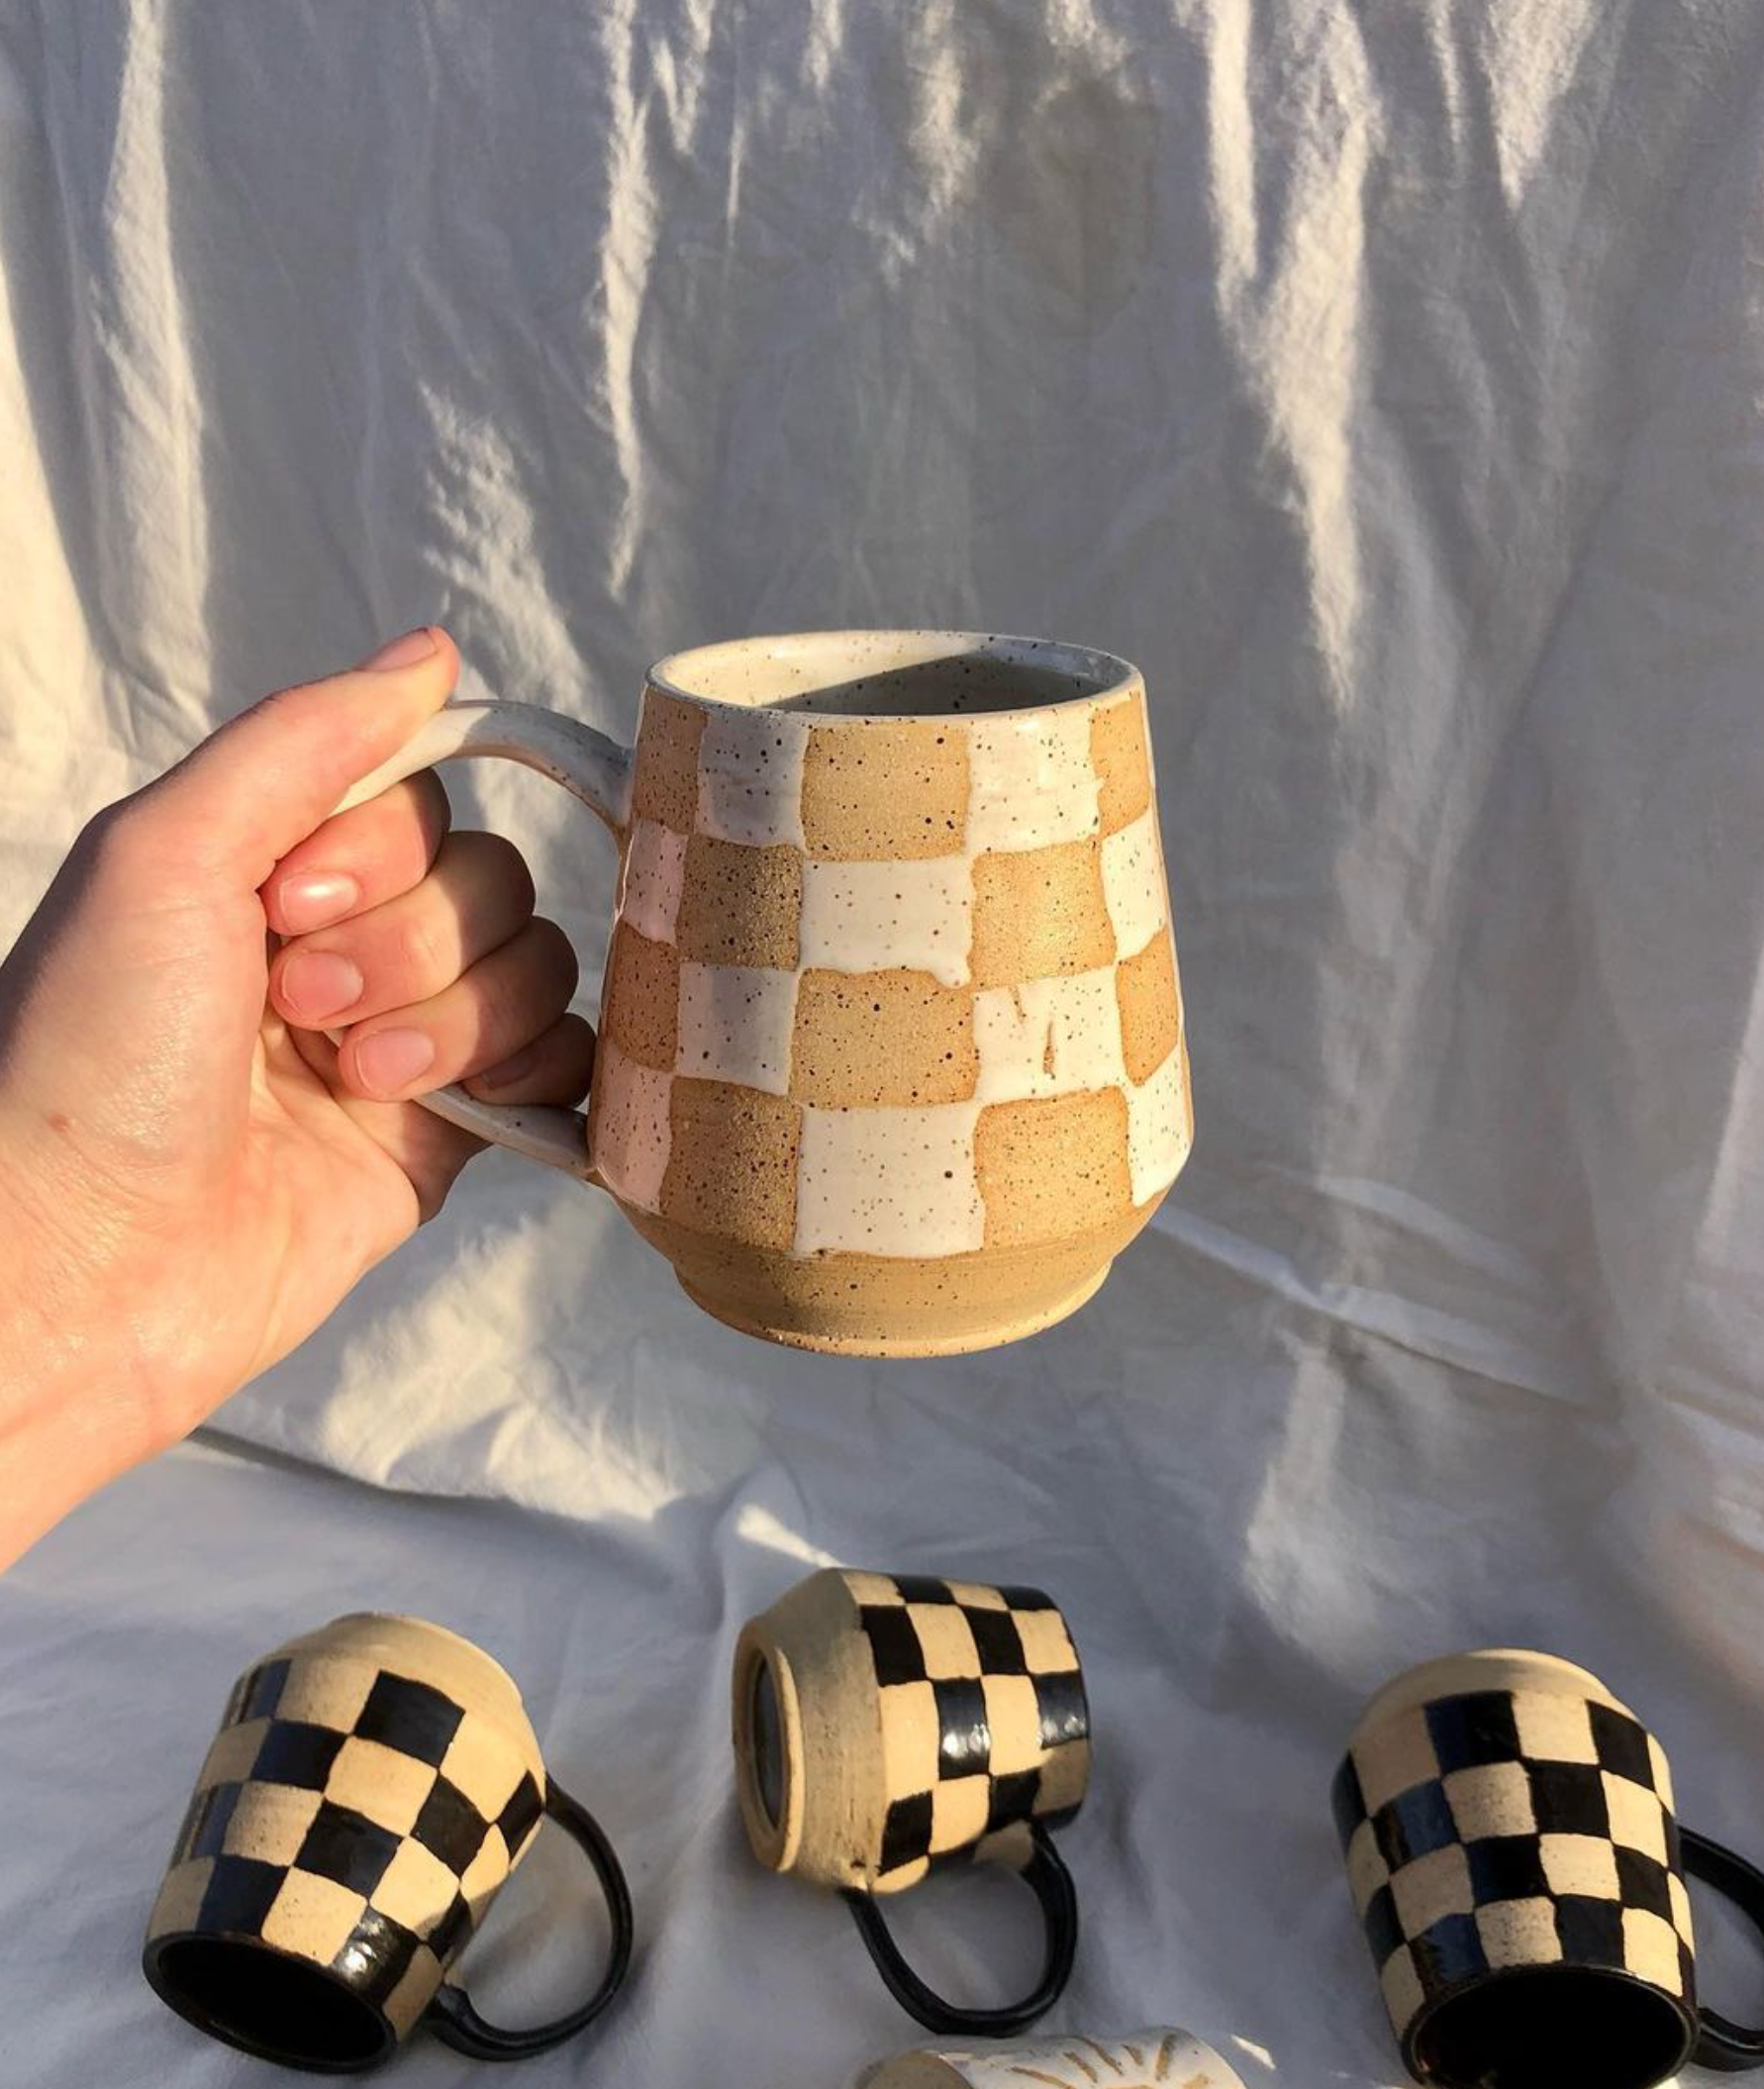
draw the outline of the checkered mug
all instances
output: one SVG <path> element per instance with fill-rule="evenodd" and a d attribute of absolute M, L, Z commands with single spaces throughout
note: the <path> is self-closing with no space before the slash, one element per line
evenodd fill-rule
<path fill-rule="evenodd" d="M 1690 2062 L 1730 2072 L 1764 2064 L 1764 2031 L 1745 2030 L 1698 2004 L 1688 1872 L 1725 1894 L 1764 1933 L 1764 1871 L 1676 1824 L 1670 1770 L 1659 1741 L 1592 1673 L 1552 1654 L 1494 1648 L 1425 1663 L 1394 1680 L 1370 1702 L 1333 1783 L 1333 1806 L 1353 1896 L 1406 2066 L 1418 2082 L 1459 2089 L 1652 2089 Z"/>
<path fill-rule="evenodd" d="M 620 870 L 589 1113 L 490 1105 L 449 1087 L 425 1104 L 482 1137 L 605 1187 L 701 1307 L 743 1331 L 795 1346 L 868 1354 L 928 1354 L 985 1347 L 1035 1332 L 1082 1306 L 1168 1192 L 1192 1144 L 1187 1048 L 1158 828 L 1143 681 L 1127 662 L 1081 647 L 964 633 L 893 630 L 754 639 L 682 652 L 649 669 L 633 751 L 571 719 L 509 702 L 452 703 L 343 799 L 341 811 L 435 760 L 497 753 L 539 768 L 589 804 L 618 839 Z"/>
<path fill-rule="evenodd" d="M 247 2052 L 320 2073 L 355 2072 L 387 2059 L 419 2023 L 462 2054 L 508 2060 L 548 2049 L 585 2028 L 608 2004 L 624 1978 L 632 1948 L 632 1906 L 618 1859 L 599 1825 L 549 1778 L 515 1683 L 489 1655 L 446 1629 L 409 1617 L 357 1613 L 290 1641 L 247 1670 L 235 1685 L 201 1772 L 149 1921 L 143 1969 L 159 1997 L 200 2030 Z M 446 1974 L 548 1816 L 586 1851 L 610 1910 L 612 1939 L 607 1970 L 593 1996 L 563 2018 L 527 2032 L 489 2025 Z"/>
<path fill-rule="evenodd" d="M 1090 1772 L 1089 1710 L 1079 1658 L 1062 1614 L 1040 1591 L 914 1576 L 827 1568 L 808 1577 L 742 1629 L 735 1654 L 732 1697 L 737 1801 L 752 1850 L 767 1868 L 840 1891 L 886 1985 L 910 2015 L 935 2032 L 1006 2038 L 1034 2022 L 1064 1990 L 1075 1957 L 1078 1924 L 1075 1890 L 1049 1834 L 1076 1816 Z M 1019 1870 L 1040 1901 L 1047 1939 L 1043 1966 L 1034 1990 L 1019 2003 L 987 2010 L 961 2009 L 942 2000 L 905 1963 L 883 1920 L 878 1902 L 941 1868 L 976 1860 Z"/>

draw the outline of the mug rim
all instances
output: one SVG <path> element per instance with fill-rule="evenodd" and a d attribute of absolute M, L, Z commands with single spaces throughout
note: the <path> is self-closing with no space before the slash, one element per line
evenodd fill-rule
<path fill-rule="evenodd" d="M 717 641 L 677 650 L 653 662 L 645 674 L 646 687 L 711 712 L 771 713 L 790 698 L 788 692 L 755 703 L 715 696 L 687 686 L 681 677 L 694 666 L 700 670 L 742 653 L 767 649 L 774 658 L 849 649 L 855 645 L 898 642 L 903 655 L 870 668 L 877 675 L 948 658 L 977 654 L 1006 664 L 1038 666 L 1085 677 L 1087 685 L 1047 702 L 969 712 L 893 712 L 820 711 L 807 704 L 787 714 L 820 724 L 945 724 L 949 718 L 1021 719 L 1117 699 L 1144 686 L 1140 669 L 1122 656 L 1076 643 L 1029 636 L 924 627 L 878 627 L 783 632 Z M 913 641 L 938 649 L 914 651 Z"/>
<path fill-rule="evenodd" d="M 801 1759 L 803 1741 L 802 1715 L 792 1666 L 775 1641 L 755 1630 L 756 1619 L 740 1634 L 734 1665 L 732 1703 L 738 1806 L 755 1855 L 768 1868 L 781 1874 L 792 1870 L 802 1840 L 805 1799 L 800 1778 L 793 1773 L 793 1765 Z M 770 1673 L 779 1721 L 780 1804 L 775 1819 L 763 1802 L 754 1755 L 754 1689 L 761 1672 Z"/>
<path fill-rule="evenodd" d="M 1430 2066 L 1419 2049 L 1422 2035 L 1444 2007 L 1495 1985 L 1511 1985 L 1569 1972 L 1630 1987 L 1666 2006 L 1678 2020 L 1682 2035 L 1680 2050 L 1659 2081 L 1668 2083 L 1692 2060 L 1701 2033 L 1701 2022 L 1692 2003 L 1628 1968 L 1563 1961 L 1559 1963 L 1521 1964 L 1491 1968 L 1469 1974 L 1426 1997 L 1400 2038 L 1403 2062 L 1415 2080 L 1424 2084 L 1444 2084 L 1447 2079 Z"/>
<path fill-rule="evenodd" d="M 1595 1672 L 1567 1657 L 1540 1649 L 1506 1646 L 1478 1648 L 1431 1657 L 1407 1667 L 1384 1683 L 1367 1701 L 1353 1729 L 1349 1752 L 1375 1728 L 1403 1715 L 1457 1698 L 1495 1692 L 1519 1690 L 1523 1686 L 1512 1678 L 1512 1669 L 1520 1666 L 1569 1686 L 1590 1703 L 1602 1703 L 1644 1726 L 1627 1704 L 1618 1699 Z"/>
<path fill-rule="evenodd" d="M 385 2063 L 398 2049 L 401 2038 L 383 2008 L 358 1991 L 341 1971 L 270 1941 L 259 1935 L 234 1930 L 187 1927 L 149 1939 L 143 1948 L 141 1969 L 156 1996 L 179 2017 L 206 2036 L 252 2056 L 304 2072 L 337 2075 L 364 2072 Z M 212 2016 L 168 1980 L 159 1961 L 171 1947 L 192 1942 L 217 1942 L 247 1947 L 323 1978 L 378 2025 L 379 2043 L 370 2055 L 344 2060 L 295 2056 L 286 2048 L 257 2039 Z"/>

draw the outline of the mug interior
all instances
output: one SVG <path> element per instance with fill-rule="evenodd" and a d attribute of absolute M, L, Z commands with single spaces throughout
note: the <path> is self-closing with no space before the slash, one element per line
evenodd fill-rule
<path fill-rule="evenodd" d="M 145 1967 L 154 1989 L 171 2008 L 202 2031 L 246 2052 L 310 2071 L 330 2073 L 353 2072 L 375 2065 L 391 2053 L 397 2038 L 384 2016 L 335 1972 L 250 1939 L 186 1934 L 161 1940 L 149 1953 Z"/>
<path fill-rule="evenodd" d="M 810 633 L 728 642 L 673 654 L 650 669 L 650 685 L 690 701 L 813 714 L 912 719 L 1029 711 L 1101 697 L 1131 682 L 1135 672 L 1127 662 L 1103 652 L 1048 641 L 946 631 L 904 630 Z"/>
<path fill-rule="evenodd" d="M 1451 2089 L 1562 2089 L 1571 2082 L 1581 2089 L 1654 2089 L 1686 2063 L 1696 2033 L 1679 2005 L 1659 1990 L 1617 1969 L 1561 1965 L 1511 1969 L 1488 1976 L 1427 2010 L 1413 2036 L 1413 2069 L 1423 2080 Z"/>

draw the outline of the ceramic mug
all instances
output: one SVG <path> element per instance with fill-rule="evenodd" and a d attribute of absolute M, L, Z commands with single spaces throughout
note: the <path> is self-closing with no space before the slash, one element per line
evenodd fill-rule
<path fill-rule="evenodd" d="M 1764 2032 L 1746 2031 L 1698 2006 L 1688 1871 L 1725 1894 L 1764 1928 L 1764 1873 L 1675 1823 L 1670 1769 L 1660 1743 L 1595 1675 L 1553 1654 L 1496 1648 L 1424 1663 L 1386 1686 L 1364 1712 L 1333 1784 L 1334 1811 L 1352 1889 L 1405 2063 L 1418 2082 L 1469 2089 L 1652 2089 L 1690 2062 L 1730 2071 L 1764 2064 Z"/>
<path fill-rule="evenodd" d="M 1049 1834 L 1076 1815 L 1090 1771 L 1089 1712 L 1081 1666 L 1065 1621 L 1049 1598 L 1030 1588 L 994 1587 L 923 1576 L 826 1569 L 811 1575 L 742 1629 L 735 1655 L 732 1697 L 737 1797 L 751 1847 L 762 1865 L 839 1890 L 889 1990 L 916 2019 L 936 2032 L 1000 2038 L 1028 2028 L 1063 1991 L 1075 1957 L 1078 1924 L 1075 1891 Z M 1021 1872 L 1041 1904 L 1047 1946 L 1040 1979 L 1025 2000 L 996 2010 L 964 2010 L 945 2003 L 905 1964 L 882 1919 L 878 1899 L 917 1884 L 934 1869 L 969 1861 L 998 1862 Z"/>
<path fill-rule="evenodd" d="M 605 1187 L 701 1307 L 743 1331 L 798 1346 L 871 1354 L 929 1354 L 984 1347 L 1035 1332 L 1079 1308 L 1155 1210 L 1186 1160 L 1192 1136 L 1186 1044 L 1157 822 L 1143 681 L 1127 662 L 1077 647 L 961 633 L 893 630 L 759 638 L 680 652 L 649 669 L 634 750 L 574 721 L 518 703 L 452 703 L 342 802 L 348 807 L 436 760 L 497 753 L 541 769 L 586 802 L 618 839 L 620 869 L 589 1114 L 492 1106 L 451 1088 L 424 1100 L 473 1133 Z"/>
<path fill-rule="evenodd" d="M 1076 2033 L 1034 2041 L 1010 2041 L 982 2050 L 915 2050 L 880 2063 L 861 2073 L 853 2089 L 1245 2089 L 1240 2077 L 1215 2048 L 1183 2030 L 1160 2027 L 1103 2039 Z"/>
<path fill-rule="evenodd" d="M 615 1995 L 630 1962 L 633 1912 L 619 1862 L 598 1824 L 550 1779 L 515 1684 L 490 1655 L 443 1628 L 409 1617 L 357 1613 L 286 1642 L 239 1678 L 203 1766 L 148 1925 L 143 1970 L 161 1999 L 198 2028 L 243 2050 L 316 2072 L 354 2072 L 385 2060 L 420 2022 L 458 2052 L 504 2060 L 546 2050 L 586 2027 Z M 507 2032 L 487 2023 L 445 1975 L 548 1817 L 584 1848 L 613 1919 L 610 1962 L 594 1995 L 564 2018 L 531 2031 Z"/>

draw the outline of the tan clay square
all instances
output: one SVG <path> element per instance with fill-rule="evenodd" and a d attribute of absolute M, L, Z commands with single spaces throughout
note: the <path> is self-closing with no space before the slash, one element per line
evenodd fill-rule
<path fill-rule="evenodd" d="M 681 835 L 694 831 L 698 807 L 698 755 L 707 716 L 705 711 L 652 690 L 645 692 L 632 796 L 634 817 L 654 821 Z"/>
<path fill-rule="evenodd" d="M 1554 1902 L 1538 1897 L 1483 1906 L 1475 1912 L 1478 1932 L 1491 1967 L 1559 1963 L 1564 1954 L 1556 1930 Z"/>
<path fill-rule="evenodd" d="M 1676 1871 L 1668 1873 L 1668 1890 L 1675 1929 L 1686 1943 L 1694 1946 L 1695 1939 L 1691 1904 L 1687 1887 Z"/>
<path fill-rule="evenodd" d="M 933 1789 L 931 1850 L 937 1854 L 963 1848 L 976 1841 L 986 1830 L 991 1794 L 991 1779 L 983 1774 L 939 1782 Z"/>
<path fill-rule="evenodd" d="M 1143 723 L 1143 699 L 1136 695 L 1094 712 L 1091 731 L 1091 758 L 1100 780 L 1099 807 L 1102 835 L 1107 836 L 1123 829 L 1140 816 L 1150 802 L 1152 778 Z"/>
<path fill-rule="evenodd" d="M 1088 1785 L 1091 1762 L 1091 1747 L 1088 1741 L 1075 1741 L 1062 1743 L 1048 1751 L 1043 1760 L 1039 1786 L 1034 1807 L 1037 1816 L 1074 1808 L 1082 1801 Z"/>
<path fill-rule="evenodd" d="M 1421 1856 L 1392 1873 L 1391 1889 L 1402 1928 L 1407 1936 L 1416 1937 L 1447 1916 L 1469 1914 L 1476 1907 L 1466 1854 L 1462 1844 L 1451 1844 Z"/>
<path fill-rule="evenodd" d="M 1532 1760 L 1570 1762 L 1590 1765 L 1599 1761 L 1588 1705 L 1584 1700 L 1555 1693 L 1523 1691 L 1514 1693 L 1513 1710 L 1520 1753 Z"/>
<path fill-rule="evenodd" d="M 603 1009 L 604 1034 L 631 1059 L 656 1070 L 672 1071 L 678 1049 L 679 954 L 675 946 L 651 942 L 622 922 L 614 928 Z"/>
<path fill-rule="evenodd" d="M 223 1840 L 223 1852 L 285 1866 L 293 1863 L 322 1802 L 320 1792 L 254 1781 L 245 1785 L 230 1817 Z"/>
<path fill-rule="evenodd" d="M 1128 1077 L 1138 1085 L 1166 1062 L 1177 1044 L 1181 1021 L 1181 1007 L 1175 970 L 1172 939 L 1167 930 L 1154 935 L 1139 953 L 1119 963 L 1116 972 L 1116 988 L 1121 1018 L 1124 1058 Z"/>
<path fill-rule="evenodd" d="M 1656 1795 L 1627 1779 L 1606 1771 L 1602 1776 L 1610 1819 L 1611 1836 L 1614 1842 L 1643 1852 L 1663 1864 L 1668 1861 L 1665 1829 L 1666 1816 Z"/>
<path fill-rule="evenodd" d="M 1624 1908 L 1622 1919 L 1625 1963 L 1629 1971 L 1676 1994 L 1683 1994 L 1678 1935 L 1671 1924 L 1647 1909 Z"/>
<path fill-rule="evenodd" d="M 937 1781 L 940 1732 L 934 1693 L 929 1680 L 880 1686 L 879 1699 L 885 1784 L 890 1800 L 928 1790 Z"/>
<path fill-rule="evenodd" d="M 209 1885 L 215 1860 L 211 1857 L 202 1857 L 174 1866 L 164 1878 L 151 1911 L 147 1935 L 152 1938 L 193 1927 Z"/>
<path fill-rule="evenodd" d="M 223 1729 L 212 1742 L 195 1787 L 198 1792 L 223 1783 L 243 1781 L 249 1776 L 270 1720 L 266 1718 L 258 1718 L 243 1724 Z"/>
<path fill-rule="evenodd" d="M 977 1678 L 983 1672 L 971 1629 L 959 1609 L 952 1605 L 912 1603 L 907 1608 L 921 1645 L 928 1676 L 936 1679 Z"/>
<path fill-rule="evenodd" d="M 1127 1150 L 1127 1104 L 1119 1087 L 1057 1097 L 990 1105 L 980 1112 L 976 1130 L 976 1171 L 985 1208 L 984 1242 L 987 1247 L 1049 1242 L 1102 1227 L 1132 1206 Z"/>
<path fill-rule="evenodd" d="M 823 1107 L 917 1106 L 965 1100 L 973 1095 L 978 1075 L 972 993 L 942 986 L 928 973 L 903 968 L 858 974 L 813 969 L 803 973 L 797 989 L 789 1092 L 797 1100 Z"/>
<path fill-rule="evenodd" d="M 458 1889 L 458 1879 L 452 1868 L 414 1839 L 402 1842 L 371 1895 L 373 1908 L 421 1936 L 427 1933 L 449 1908 Z"/>
<path fill-rule="evenodd" d="M 1362 1917 L 1376 1892 L 1390 1880 L 1390 1870 L 1381 1850 L 1370 1819 L 1363 1819 L 1355 1829 L 1348 1845 L 1346 1863 L 1351 1893 L 1356 1911 Z"/>
<path fill-rule="evenodd" d="M 496 1820 L 517 1786 L 525 1768 L 516 1752 L 491 1724 L 468 1712 L 462 1718 L 441 1765 L 441 1772 L 489 1821 Z"/>
<path fill-rule="evenodd" d="M 976 988 L 1013 986 L 1033 978 L 1087 972 L 1112 962 L 1116 944 L 1103 887 L 1100 842 L 1088 839 L 1021 852 L 988 852 L 975 858 L 971 973 Z"/>
<path fill-rule="evenodd" d="M 673 1083 L 670 1098 L 670 1151 L 661 1191 L 661 1214 L 682 1226 L 762 1246 L 789 1248 L 793 1242 L 796 1219 L 796 1167 L 800 1126 L 800 1109 L 788 1099 L 727 1082 L 679 1078 Z"/>
<path fill-rule="evenodd" d="M 385 2013 L 400 2037 L 408 2035 L 422 2015 L 440 1985 L 443 1968 L 428 1945 L 418 1944 L 404 1974 L 384 2005 Z"/>
<path fill-rule="evenodd" d="M 1039 1732 L 1039 1711 L 1032 1681 L 1027 1675 L 986 1674 L 982 1684 L 991 1739 L 990 1771 L 999 1776 L 1025 1772 L 1038 1767 L 1043 1755 Z"/>
<path fill-rule="evenodd" d="M 1464 1840 L 1534 1833 L 1536 1825 L 1528 1778 L 1522 1763 L 1506 1761 L 1451 1772 L 1442 1782 L 1458 1832 Z"/>
<path fill-rule="evenodd" d="M 945 1583 L 957 1602 L 969 1609 L 1003 1611 L 1009 1608 L 1008 1600 L 999 1588 L 984 1585 L 952 1581 Z"/>
<path fill-rule="evenodd" d="M 798 963 L 803 856 L 798 848 L 785 845 L 756 846 L 696 833 L 689 842 L 675 939 L 682 958 L 713 965 L 794 969 Z"/>
<path fill-rule="evenodd" d="M 1652 1767 L 1654 1788 L 1658 1797 L 1670 1812 L 1675 1803 L 1669 1763 L 1657 1739 L 1650 1732 L 1647 1737 L 1648 1750 Z"/>
<path fill-rule="evenodd" d="M 969 782 L 967 732 L 953 721 L 876 721 L 860 725 L 816 725 L 810 732 L 802 778 L 802 827 L 809 854 L 822 859 L 873 861 L 931 857 L 960 853 L 964 845 Z"/>
<path fill-rule="evenodd" d="M 334 1761 L 324 1795 L 338 1805 L 349 1807 L 396 1835 L 408 1834 L 433 1789 L 437 1772 L 433 1767 L 375 1741 L 352 1737 L 344 1741 Z"/>
<path fill-rule="evenodd" d="M 1438 1777 L 1439 1763 L 1422 1713 L 1418 1707 L 1381 1723 L 1365 1738 L 1354 1742 L 1353 1759 L 1368 1813 L 1375 1814 L 1396 1796 Z"/>
<path fill-rule="evenodd" d="M 461 1877 L 459 1889 L 471 1910 L 474 1927 L 509 1876 L 512 1868 L 506 1843 L 499 1829 L 492 1825 L 477 1852 Z"/>
<path fill-rule="evenodd" d="M 885 1872 L 878 1871 L 873 1881 L 875 1890 L 892 1893 L 907 1890 L 924 1880 L 930 1873 L 930 1859 L 923 1857 Z"/>
<path fill-rule="evenodd" d="M 1077 1655 L 1062 1616 L 1057 1610 L 1014 1611 L 1013 1619 L 1030 1674 L 1060 1673 L 1078 1667 Z"/>
<path fill-rule="evenodd" d="M 856 1604 L 873 1607 L 888 1606 L 905 1607 L 905 1599 L 894 1579 L 887 1575 L 865 1570 L 841 1570 L 842 1579 Z"/>
<path fill-rule="evenodd" d="M 1551 1893 L 1558 1896 L 1567 1894 L 1615 1900 L 1621 1900 L 1615 1845 L 1603 1837 L 1572 1834 L 1545 1834 L 1539 1838 L 1540 1862 Z"/>
<path fill-rule="evenodd" d="M 372 1662 L 331 1657 L 295 1659 L 284 1683 L 277 1706 L 278 1720 L 313 1724 L 345 1734 L 351 1731 L 380 1670 Z"/>
<path fill-rule="evenodd" d="M 1405 1946 L 1392 1953 L 1380 1971 L 1380 1982 L 1391 2021 L 1400 2031 L 1405 2030 L 1421 2007 L 1424 1996 L 1410 1950 Z"/>
<path fill-rule="evenodd" d="M 281 1883 L 262 1921 L 260 1934 L 265 1942 L 322 1965 L 328 1965 L 345 1945 L 367 1905 L 365 1897 L 325 1876 L 292 1869 Z"/>

